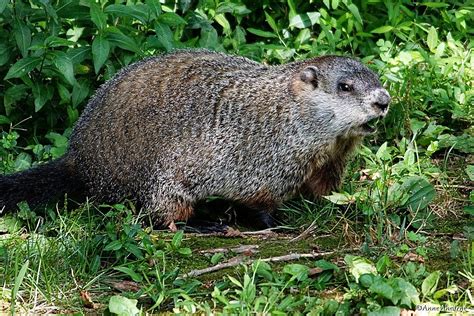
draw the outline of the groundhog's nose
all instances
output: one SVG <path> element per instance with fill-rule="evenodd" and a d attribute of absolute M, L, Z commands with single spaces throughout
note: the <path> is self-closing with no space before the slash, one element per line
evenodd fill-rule
<path fill-rule="evenodd" d="M 383 113 L 385 114 L 389 105 L 391 99 L 389 93 L 384 89 L 377 89 L 376 92 L 376 96 L 375 101 L 372 106 L 379 110 Z"/>

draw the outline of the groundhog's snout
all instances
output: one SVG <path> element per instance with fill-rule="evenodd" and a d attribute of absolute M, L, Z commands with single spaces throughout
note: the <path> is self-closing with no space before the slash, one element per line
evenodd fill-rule
<path fill-rule="evenodd" d="M 389 94 L 386 89 L 380 88 L 374 91 L 372 107 L 376 109 L 380 114 L 381 116 L 385 116 L 388 111 L 388 109 L 391 98 Z"/>

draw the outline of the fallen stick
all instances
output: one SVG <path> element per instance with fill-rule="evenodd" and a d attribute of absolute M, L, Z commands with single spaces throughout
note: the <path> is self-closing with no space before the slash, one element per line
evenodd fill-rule
<path fill-rule="evenodd" d="M 294 238 L 289 241 L 292 242 L 298 241 L 302 239 L 304 239 L 312 233 L 317 227 L 316 220 L 314 220 L 306 230 L 301 233 L 301 234 Z"/>
<path fill-rule="evenodd" d="M 241 246 L 230 248 L 217 248 L 211 249 L 201 250 L 198 252 L 203 254 L 206 253 L 212 254 L 217 253 L 225 253 L 230 252 L 239 253 L 250 252 L 248 251 L 254 252 L 258 252 L 259 245 L 243 245 Z"/>
<path fill-rule="evenodd" d="M 331 251 L 329 252 L 313 253 L 309 253 L 301 254 L 297 253 L 286 255 L 280 256 L 261 259 L 259 260 L 266 262 L 276 262 L 287 261 L 298 260 L 304 258 L 320 258 L 320 257 L 332 255 L 336 253 L 336 251 Z M 252 260 L 254 261 L 258 260 L 257 258 L 256 260 Z"/>
<path fill-rule="evenodd" d="M 217 271 L 223 269 L 236 266 L 243 262 L 244 258 L 243 256 L 239 256 L 233 258 L 227 262 L 215 265 L 215 266 L 210 267 L 203 269 L 199 269 L 193 270 L 188 273 L 183 275 L 183 277 L 187 278 L 188 277 L 195 277 L 204 274 Z"/>
<path fill-rule="evenodd" d="M 336 251 L 330 251 L 332 252 L 312 253 L 305 253 L 301 254 L 297 253 L 286 255 L 274 257 L 259 259 L 252 259 L 244 260 L 247 258 L 243 256 L 234 257 L 227 262 L 218 264 L 211 267 L 206 268 L 202 269 L 197 269 L 193 270 L 188 273 L 183 275 L 183 277 L 194 277 L 227 268 L 234 267 L 242 263 L 250 264 L 258 260 L 266 262 L 276 262 L 289 261 L 296 260 L 304 258 L 319 258 L 325 256 L 331 255 L 336 253 Z"/>

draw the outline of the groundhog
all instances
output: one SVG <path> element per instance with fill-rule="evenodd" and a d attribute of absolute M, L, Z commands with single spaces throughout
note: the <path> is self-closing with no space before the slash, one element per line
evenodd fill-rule
<path fill-rule="evenodd" d="M 98 201 L 112 203 L 131 198 L 148 211 L 156 222 L 168 225 L 191 218 L 195 204 L 209 196 L 218 196 L 257 210 L 272 212 L 283 202 L 299 194 L 321 196 L 335 190 L 340 183 L 348 156 L 364 136 L 373 132 L 371 122 L 385 116 L 388 110 L 390 96 L 382 86 L 376 74 L 354 59 L 335 56 L 324 56 L 277 66 L 267 66 L 245 58 L 204 50 L 183 50 L 143 60 L 128 66 L 99 88 L 88 104 L 74 127 L 67 153 L 61 158 L 23 172 L 0 177 L 0 210 L 12 211 L 21 200 L 33 206 L 70 194 L 81 193 Z"/>

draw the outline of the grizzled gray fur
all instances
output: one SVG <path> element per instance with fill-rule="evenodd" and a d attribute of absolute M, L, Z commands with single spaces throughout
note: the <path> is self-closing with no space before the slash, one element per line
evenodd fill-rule
<path fill-rule="evenodd" d="M 185 50 L 143 60 L 124 69 L 102 86 L 92 98 L 75 126 L 66 155 L 59 160 L 21 173 L 0 177 L 0 208 L 11 209 L 22 199 L 32 204 L 42 204 L 53 196 L 83 190 L 86 195 L 100 201 L 113 202 L 126 198 L 133 198 L 149 211 L 157 221 L 167 224 L 190 218 L 196 203 L 211 195 L 217 195 L 256 209 L 271 211 L 284 201 L 300 193 L 318 196 L 329 193 L 340 183 L 347 157 L 364 135 L 373 132 L 367 123 L 387 114 L 390 97 L 373 72 L 359 62 L 349 58 L 332 56 L 319 57 L 278 66 L 268 66 L 243 58 L 202 50 Z"/>

